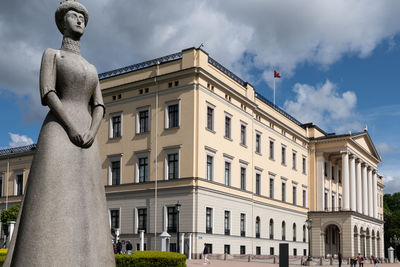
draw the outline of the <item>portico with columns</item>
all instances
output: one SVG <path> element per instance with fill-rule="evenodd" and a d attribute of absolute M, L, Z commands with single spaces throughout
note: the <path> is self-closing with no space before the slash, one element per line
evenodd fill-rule
<path fill-rule="evenodd" d="M 367 131 L 358 133 L 341 135 L 332 134 L 312 139 L 310 147 L 315 159 L 315 164 L 310 176 L 310 184 L 315 186 L 313 195 L 316 199 L 310 200 L 314 205 L 310 207 L 309 217 L 312 221 L 312 229 L 311 250 L 312 256 L 332 256 L 337 250 L 327 249 L 338 246 L 344 257 L 349 257 L 361 253 L 368 257 L 372 255 L 383 257 L 383 221 L 378 215 L 378 187 L 383 185 L 377 182 L 378 172 L 378 164 L 381 160 L 375 148 Z M 368 249 L 361 251 L 363 243 Z M 357 233 L 353 232 L 355 228 L 359 229 Z M 376 234 L 379 233 L 379 241 Z"/>

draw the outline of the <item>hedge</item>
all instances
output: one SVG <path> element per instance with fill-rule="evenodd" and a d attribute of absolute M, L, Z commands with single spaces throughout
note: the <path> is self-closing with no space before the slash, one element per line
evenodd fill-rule
<path fill-rule="evenodd" d="M 116 267 L 145 267 L 149 266 L 160 267 L 186 267 L 186 257 L 185 255 L 173 252 L 147 251 L 137 251 L 131 255 L 122 254 L 120 255 L 115 255 Z M 7 250 L 3 251 L 1 248 L 0 253 L 0 266 L 2 266 L 5 260 Z"/>
<path fill-rule="evenodd" d="M 115 255 L 116 263 L 116 267 L 131 267 L 129 266 L 142 267 L 152 266 L 157 267 L 167 267 L 171 266 L 178 267 L 186 267 L 186 257 L 185 255 L 173 252 L 148 251 L 137 251 L 131 255 L 124 255 L 126 254 L 119 255 Z"/>

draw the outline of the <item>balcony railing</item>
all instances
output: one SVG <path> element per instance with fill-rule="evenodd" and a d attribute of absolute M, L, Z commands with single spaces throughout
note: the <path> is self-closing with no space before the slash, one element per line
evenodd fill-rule
<path fill-rule="evenodd" d="M 246 232 L 245 231 L 241 231 L 241 236 L 244 237 L 246 236 Z"/>
<path fill-rule="evenodd" d="M 260 233 L 256 233 L 256 238 L 260 238 Z"/>
<path fill-rule="evenodd" d="M 173 226 L 175 227 L 168 227 L 167 231 L 169 232 L 167 233 L 176 233 L 177 231 L 177 227 Z"/>
<path fill-rule="evenodd" d="M 212 227 L 206 227 L 206 233 L 208 234 L 212 234 Z"/>
<path fill-rule="evenodd" d="M 225 235 L 230 235 L 230 229 L 225 229 Z"/>

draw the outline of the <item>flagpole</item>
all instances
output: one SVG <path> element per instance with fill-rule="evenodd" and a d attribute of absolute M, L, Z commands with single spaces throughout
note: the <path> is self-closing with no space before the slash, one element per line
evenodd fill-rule
<path fill-rule="evenodd" d="M 274 88 L 273 89 L 274 89 L 274 96 L 273 96 L 273 99 L 274 100 L 273 102 L 275 107 L 275 77 L 274 78 L 273 80 L 274 81 L 273 85 L 274 84 Z M 275 76 L 275 75 L 274 75 Z"/>

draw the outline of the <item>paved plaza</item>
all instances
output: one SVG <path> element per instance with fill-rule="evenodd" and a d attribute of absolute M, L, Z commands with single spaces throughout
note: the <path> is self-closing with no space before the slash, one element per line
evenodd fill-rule
<path fill-rule="evenodd" d="M 279 267 L 279 264 L 273 264 L 254 262 L 231 261 L 216 260 L 212 260 L 210 265 L 212 266 L 225 267 L 240 267 L 244 266 L 255 267 Z M 203 260 L 187 260 L 186 263 L 187 263 L 187 267 L 194 267 L 203 266 Z M 397 264 L 380 264 L 377 266 L 392 267 L 400 267 L 400 263 L 395 263 Z M 364 264 L 364 267 L 374 267 L 374 265 L 372 264 Z M 302 265 L 288 265 L 291 267 L 299 267 Z M 322 265 L 328 267 L 332 266 L 336 267 L 339 265 Z M 350 265 L 342 264 L 342 266 L 348 266 Z"/>

